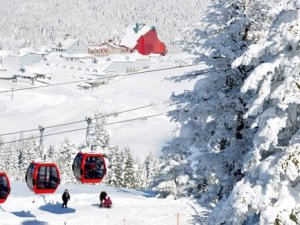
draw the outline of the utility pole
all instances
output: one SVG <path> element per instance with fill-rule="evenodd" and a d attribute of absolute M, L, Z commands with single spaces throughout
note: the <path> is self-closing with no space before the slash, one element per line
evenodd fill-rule
<path fill-rule="evenodd" d="M 11 96 L 12 100 L 14 99 L 13 90 L 13 88 L 11 88 L 11 94 L 12 92 Z"/>
<path fill-rule="evenodd" d="M 39 144 L 40 154 L 41 160 L 43 157 L 45 161 L 45 158 L 43 146 L 43 137 L 45 128 L 42 126 L 38 126 L 40 133 L 40 142 Z"/>
<path fill-rule="evenodd" d="M 86 117 L 87 126 L 86 135 L 86 143 L 89 148 L 90 145 L 90 128 L 92 121 L 93 120 L 89 117 Z"/>

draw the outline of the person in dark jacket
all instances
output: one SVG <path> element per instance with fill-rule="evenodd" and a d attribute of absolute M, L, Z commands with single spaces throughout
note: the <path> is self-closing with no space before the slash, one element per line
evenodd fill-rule
<path fill-rule="evenodd" d="M 66 189 L 63 194 L 62 197 L 63 202 L 62 207 L 63 209 L 64 207 L 67 208 L 67 204 L 70 199 L 70 195 L 67 189 Z"/>
<path fill-rule="evenodd" d="M 103 202 L 107 196 L 107 193 L 104 191 L 103 190 L 100 194 L 99 198 L 100 200 L 100 207 L 104 206 L 103 205 Z"/>

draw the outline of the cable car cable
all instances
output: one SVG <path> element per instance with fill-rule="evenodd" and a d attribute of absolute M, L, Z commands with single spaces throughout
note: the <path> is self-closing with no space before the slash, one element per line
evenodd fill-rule
<path fill-rule="evenodd" d="M 147 116 L 130 119 L 114 122 L 103 124 L 104 125 L 91 126 L 91 128 L 96 128 L 102 126 L 106 126 L 123 123 L 139 120 L 144 119 L 156 117 L 161 116 L 166 114 L 155 114 L 153 115 Z M 86 130 L 86 127 L 82 128 L 80 128 L 69 130 L 53 133 L 43 135 L 45 136 L 43 137 L 58 135 L 66 133 L 69 133 L 78 131 L 82 130 Z M 0 144 L 7 144 L 24 141 L 27 140 L 36 139 L 41 137 L 39 136 L 33 136 L 29 138 L 22 138 L 22 139 L 5 142 L 0 142 Z"/>
<path fill-rule="evenodd" d="M 150 107 L 154 105 L 153 103 L 150 104 L 134 108 L 117 112 L 111 113 L 110 114 L 99 117 L 96 117 L 99 119 L 112 116 L 121 114 L 141 109 Z M 75 124 L 83 122 L 86 122 L 86 120 L 81 120 L 77 121 L 71 122 L 59 124 L 47 126 L 44 127 L 45 129 L 58 127 Z M 38 131 L 40 129 L 36 128 L 35 129 L 31 129 L 18 131 L 7 133 L 0 134 L 0 137 L 5 136 L 22 133 L 25 133 L 34 131 Z M 164 104 L 170 102 L 168 99 L 167 101 L 163 101 L 162 104 Z"/>

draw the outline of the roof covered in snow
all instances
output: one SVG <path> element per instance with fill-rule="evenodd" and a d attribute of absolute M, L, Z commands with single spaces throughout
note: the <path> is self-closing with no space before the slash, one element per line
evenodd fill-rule
<path fill-rule="evenodd" d="M 119 45 L 115 43 L 111 42 L 105 42 L 99 45 L 93 45 L 89 46 L 89 49 L 94 49 L 103 48 L 107 49 L 108 47 L 121 49 L 122 48 L 127 48 L 127 47 L 123 45 Z"/>
<path fill-rule="evenodd" d="M 7 56 L 13 53 L 11 51 L 1 50 L 0 51 L 0 58 L 6 57 Z"/>
<path fill-rule="evenodd" d="M 23 48 L 18 50 L 18 54 L 19 56 L 23 56 L 31 53 L 34 54 L 35 53 L 33 49 L 29 48 Z"/>
<path fill-rule="evenodd" d="M 55 46 L 53 46 L 54 48 L 67 49 L 69 48 L 74 44 L 79 41 L 80 42 L 84 45 L 86 45 L 85 43 L 78 39 L 72 38 L 66 38 L 58 40 L 55 44 Z"/>
<path fill-rule="evenodd" d="M 65 58 L 91 58 L 91 57 L 93 58 L 94 56 L 89 54 L 83 53 L 80 53 L 76 54 L 62 54 L 62 57 Z"/>
<path fill-rule="evenodd" d="M 138 40 L 141 36 L 145 34 L 149 31 L 153 29 L 153 27 L 144 24 L 140 24 L 138 23 L 134 25 L 129 25 L 126 30 L 125 36 L 123 37 L 120 44 L 130 48 L 134 48 L 136 45 Z"/>

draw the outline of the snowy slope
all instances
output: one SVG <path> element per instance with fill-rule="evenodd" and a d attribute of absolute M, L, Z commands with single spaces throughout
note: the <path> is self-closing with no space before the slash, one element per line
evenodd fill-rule
<path fill-rule="evenodd" d="M 172 93 L 179 93 L 187 89 L 191 89 L 195 83 L 186 81 L 178 83 L 166 80 L 165 78 L 183 74 L 196 68 L 196 67 L 180 68 L 121 77 L 110 80 L 108 84 L 94 89 L 88 90 L 79 89 L 76 84 L 37 89 L 15 92 L 12 100 L 11 93 L 0 93 L 0 122 L 1 124 L 0 133 L 32 129 L 36 128 L 40 125 L 47 126 L 81 120 L 97 111 L 108 113 L 117 112 L 151 104 L 154 105 L 143 109 L 121 114 L 117 117 L 112 118 L 107 121 L 108 123 L 152 115 L 163 114 L 174 107 L 163 103 L 169 100 Z M 172 122 L 164 115 L 162 116 L 113 125 L 105 127 L 110 133 L 113 145 L 118 145 L 121 147 L 130 147 L 132 151 L 137 155 L 143 157 L 150 151 L 155 155 L 159 155 L 161 149 L 172 137 L 172 133 L 177 124 Z M 52 63 L 52 74 L 51 82 L 56 83 L 68 81 L 79 80 L 81 76 L 86 76 L 83 71 L 81 75 L 77 71 L 58 67 Z M 57 145 L 67 138 L 76 143 L 85 143 L 85 130 L 68 133 L 62 135 L 46 137 L 44 142 L 46 148 L 51 144 Z M 6 90 L 11 88 L 30 87 L 28 83 L 5 81 L 0 81 L 0 90 Z M 78 124 L 48 129 L 45 130 L 45 134 L 86 127 L 86 123 Z M 167 67 L 175 66 L 175 64 L 166 62 L 154 63 L 152 68 Z M 19 134 L 3 137 L 3 141 L 8 141 L 19 138 Z M 39 131 L 24 133 L 24 137 L 32 136 L 39 136 Z M 37 68 L 43 68 L 42 64 L 38 64 Z M 78 62 L 77 66 L 83 64 Z"/>
<path fill-rule="evenodd" d="M 205 211 L 195 204 L 193 200 L 183 199 L 178 200 L 168 199 L 158 199 L 154 197 L 154 193 L 150 193 L 124 189 L 117 189 L 102 185 L 77 185 L 61 186 L 54 195 L 35 195 L 28 190 L 25 183 L 12 182 L 12 192 L 7 201 L 0 206 L 0 225 L 72 225 L 83 224 L 94 225 L 98 224 L 105 225 L 148 225 L 152 224 L 159 225 L 177 225 L 177 215 L 179 212 L 179 225 L 196 224 L 200 224 L 196 213 L 205 213 Z M 113 207 L 110 209 L 102 209 L 98 207 L 99 199 L 99 192 L 106 191 L 113 201 Z M 69 208 L 61 209 L 61 195 L 66 187 L 71 195 L 71 199 L 68 204 Z"/>

